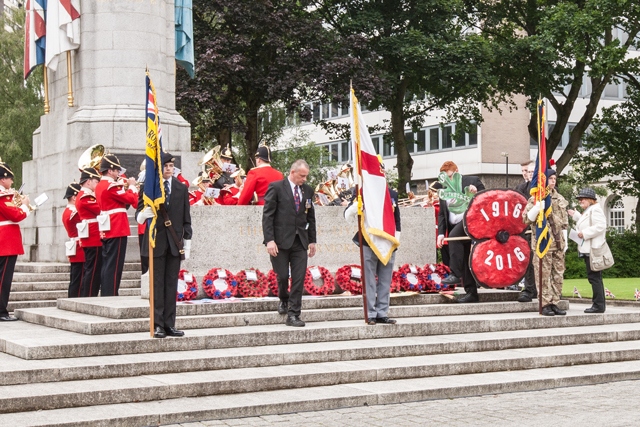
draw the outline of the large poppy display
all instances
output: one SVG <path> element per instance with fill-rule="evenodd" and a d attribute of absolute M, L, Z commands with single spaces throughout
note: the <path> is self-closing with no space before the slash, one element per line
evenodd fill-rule
<path fill-rule="evenodd" d="M 528 227 L 522 220 L 523 211 L 528 201 L 517 191 L 508 189 L 504 190 L 494 189 L 479 192 L 471 201 L 464 215 L 464 224 L 466 232 L 475 242 L 472 246 L 470 256 L 470 267 L 472 273 L 479 284 L 494 288 L 503 288 L 520 282 L 526 272 L 531 254 L 529 242 L 522 236 Z"/>

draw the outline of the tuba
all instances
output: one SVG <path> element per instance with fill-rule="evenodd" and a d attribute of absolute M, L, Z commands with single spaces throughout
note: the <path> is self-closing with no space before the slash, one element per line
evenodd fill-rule
<path fill-rule="evenodd" d="M 100 162 L 105 154 L 105 148 L 102 144 L 97 144 L 90 147 L 83 152 L 78 161 L 78 169 L 82 171 L 82 169 L 88 168 L 92 168 L 98 171 L 100 166 Z"/>
<path fill-rule="evenodd" d="M 220 151 L 221 147 L 218 145 L 206 153 L 203 157 L 198 163 L 199 166 L 202 166 L 205 171 L 214 182 L 222 175 L 223 171 L 222 166 L 222 162 L 220 156 Z"/>

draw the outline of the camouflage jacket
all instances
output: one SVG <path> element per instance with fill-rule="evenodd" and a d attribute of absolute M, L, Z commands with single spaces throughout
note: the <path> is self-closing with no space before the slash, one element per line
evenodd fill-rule
<path fill-rule="evenodd" d="M 551 239 L 549 251 L 562 250 L 566 243 L 562 234 L 562 230 L 567 230 L 569 226 L 568 221 L 568 216 L 567 211 L 568 203 L 564 197 L 553 188 L 551 195 L 552 209 L 550 216 L 547 220 L 550 229 Z M 534 198 L 531 196 L 523 213 L 523 222 L 531 225 L 532 235 L 531 240 L 532 248 L 536 247 L 537 242 L 535 230 L 535 221 L 529 221 L 527 214 L 535 204 Z M 559 240 L 560 245 L 556 244 Z"/>

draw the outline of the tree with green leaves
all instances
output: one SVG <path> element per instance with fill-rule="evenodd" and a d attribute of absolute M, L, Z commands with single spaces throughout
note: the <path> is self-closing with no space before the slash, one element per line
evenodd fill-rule
<path fill-rule="evenodd" d="M 24 31 L 25 13 L 24 9 L 17 9 L 7 8 L 4 14 L 0 16 L 0 75 L 4 76 L 0 80 L 0 156 L 4 162 L 8 163 L 16 176 L 15 185 L 19 186 L 22 181 L 22 162 L 32 159 L 32 134 L 39 124 L 39 119 L 43 111 L 42 86 L 42 69 L 36 70 L 25 83 L 23 77 L 24 45 Z"/>
<path fill-rule="evenodd" d="M 317 0 L 316 7 L 326 24 L 335 34 L 334 52 L 318 87 L 326 97 L 346 102 L 350 80 L 358 97 L 370 109 L 383 108 L 390 112 L 391 118 L 386 130 L 393 143 L 397 157 L 399 191 L 403 194 L 406 183 L 411 180 L 413 161 L 405 140 L 407 126 L 416 130 L 423 124 L 425 116 L 437 110 L 445 110 L 450 121 L 456 120 L 467 124 L 481 121 L 480 102 L 487 100 L 495 82 L 489 67 L 491 53 L 487 41 L 469 29 L 474 17 L 468 14 L 464 1 L 458 0 L 371 1 L 363 0 Z"/>
<path fill-rule="evenodd" d="M 628 100 L 616 106 L 604 109 L 601 117 L 594 120 L 592 129 L 585 144 L 586 152 L 577 155 L 572 163 L 581 179 L 587 182 L 598 182 L 606 179 L 606 186 L 613 194 L 631 196 L 637 198 L 635 220 L 636 230 L 640 229 L 640 219 L 638 214 L 640 207 L 640 90 L 631 89 Z"/>
<path fill-rule="evenodd" d="M 255 153 L 258 146 L 260 130 L 259 113 L 264 106 L 279 102 L 290 111 L 298 107 L 305 96 L 305 87 L 310 84 L 323 61 L 320 52 L 323 29 L 321 23 L 308 9 L 309 1 L 273 0 L 193 0 L 196 65 L 196 79 L 179 78 L 176 89 L 178 110 L 204 138 L 215 136 L 219 144 L 226 145 L 233 132 L 244 132 L 245 153 Z M 252 166 L 248 160 L 242 165 L 247 169 Z"/>
<path fill-rule="evenodd" d="M 640 61 L 628 52 L 638 47 L 638 32 L 640 28 L 640 4 L 633 0 L 506 0 L 502 1 L 486 0 L 470 0 L 469 5 L 477 10 L 482 34 L 492 43 L 495 74 L 499 79 L 498 89 L 504 93 L 523 94 L 527 96 L 532 114 L 528 129 L 531 137 L 537 141 L 535 103 L 540 96 L 546 99 L 557 116 L 556 122 L 547 139 L 547 152 L 550 159 L 559 144 L 572 116 L 579 112 L 579 119 L 569 134 L 569 142 L 557 162 L 558 173 L 564 169 L 578 150 L 580 142 L 596 114 L 598 105 L 608 85 L 618 83 L 640 73 Z"/>

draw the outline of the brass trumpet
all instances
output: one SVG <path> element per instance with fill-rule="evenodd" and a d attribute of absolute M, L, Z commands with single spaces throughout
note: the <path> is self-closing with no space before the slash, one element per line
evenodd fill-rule
<path fill-rule="evenodd" d="M 18 191 L 13 189 L 14 193 L 12 201 L 15 206 L 19 208 L 23 203 L 24 198 L 28 196 L 23 195 Z M 30 213 L 36 210 L 36 207 L 30 204 L 29 204 L 27 205 L 26 205 Z"/>

